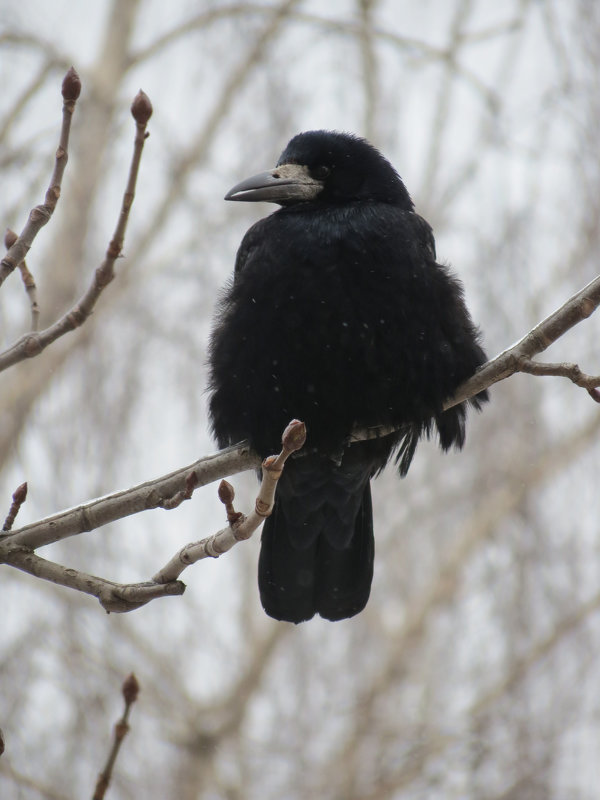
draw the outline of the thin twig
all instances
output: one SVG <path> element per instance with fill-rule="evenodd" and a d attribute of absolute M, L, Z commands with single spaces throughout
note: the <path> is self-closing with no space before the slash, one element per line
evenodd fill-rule
<path fill-rule="evenodd" d="M 551 631 L 542 639 L 535 643 L 533 647 L 521 657 L 516 659 L 505 676 L 500 681 L 483 693 L 469 709 L 469 716 L 472 717 L 480 714 L 503 695 L 510 691 L 517 683 L 521 681 L 540 660 L 545 657 L 569 634 L 576 629 L 591 615 L 596 613 L 600 607 L 600 593 L 595 593 L 594 595 L 557 621 Z"/>
<path fill-rule="evenodd" d="M 3 557 L 3 546 L 9 538 L 12 543 L 32 550 L 78 534 L 96 529 L 113 521 L 144 511 L 160 507 L 166 498 L 172 498 L 178 491 L 185 490 L 187 477 L 192 472 L 196 472 L 199 488 L 224 477 L 260 466 L 260 457 L 253 453 L 246 442 L 204 457 L 192 464 L 168 474 L 125 490 L 101 497 L 30 524 L 10 533 L 0 537 L 0 564 Z"/>
<path fill-rule="evenodd" d="M 390 45 L 423 62 L 438 62 L 445 63 L 454 59 L 453 67 L 457 76 L 482 95 L 487 107 L 493 107 L 497 101 L 495 93 L 482 82 L 480 76 L 466 66 L 455 60 L 451 49 L 437 47 L 424 39 L 393 32 L 387 27 L 380 28 L 374 27 L 371 35 L 378 41 Z M 132 55 L 129 62 L 130 66 L 146 61 L 161 51 L 192 31 L 202 29 L 221 19 L 234 18 L 240 16 L 265 15 L 273 13 L 271 6 L 257 3 L 234 3 L 202 12 L 187 19 L 166 32 L 145 48 Z M 360 41 L 362 34 L 362 25 L 360 21 L 329 18 L 291 8 L 286 14 L 295 23 L 303 24 L 313 28 L 322 29 L 335 35 L 349 36 Z M 472 40 L 470 36 L 462 35 L 466 45 Z M 515 25 L 508 22 L 506 31 L 510 32 Z M 498 34 L 502 32 L 502 28 L 497 28 Z M 473 34 L 475 42 L 477 34 Z"/>
<path fill-rule="evenodd" d="M 219 496 L 227 509 L 228 527 L 200 541 L 186 545 L 149 581 L 131 584 L 121 584 L 79 571 L 42 558 L 32 551 L 31 541 L 35 541 L 37 546 L 46 543 L 39 535 L 21 536 L 10 534 L 0 538 L 0 561 L 37 577 L 96 597 L 107 612 L 125 612 L 134 610 L 156 598 L 183 594 L 186 585 L 176 579 L 186 567 L 206 557 L 216 558 L 238 542 L 248 539 L 270 513 L 273 507 L 276 487 L 287 457 L 302 447 L 306 438 L 305 424 L 294 420 L 287 427 L 282 437 L 282 449 L 279 455 L 269 457 L 263 461 L 263 477 L 254 509 L 247 517 L 233 509 L 234 489 L 225 482 L 219 487 Z M 192 492 L 199 482 L 199 470 L 186 470 L 182 492 Z M 169 501 L 178 496 L 178 492 L 170 492 Z M 49 531 L 53 526 L 51 520 L 47 520 Z M 170 505 L 161 502 L 164 508 Z"/>
<path fill-rule="evenodd" d="M 208 557 L 217 558 L 232 548 L 236 543 L 249 539 L 273 509 L 276 487 L 288 457 L 304 445 L 306 438 L 306 429 L 305 424 L 294 419 L 286 428 L 282 437 L 282 449 L 279 455 L 266 458 L 262 464 L 262 479 L 254 509 L 248 516 L 235 512 L 233 505 L 234 493 L 233 488 L 227 481 L 222 481 L 219 490 L 219 497 L 226 507 L 229 526 L 199 541 L 185 545 L 158 573 L 153 576 L 152 580 L 158 583 L 175 581 L 186 567 Z"/>
<path fill-rule="evenodd" d="M 445 409 L 452 407 L 475 395 L 479 392 L 519 371 L 522 363 L 526 364 L 535 356 L 541 353 L 574 326 L 591 316 L 600 303 L 600 276 L 594 279 L 568 300 L 559 308 L 539 323 L 527 334 L 514 345 L 486 363 L 469 379 L 458 388 L 453 397 L 444 404 Z"/>
<path fill-rule="evenodd" d="M 18 266 L 20 271 L 25 290 L 30 302 L 31 314 L 31 331 L 37 331 L 39 323 L 39 306 L 37 300 L 37 288 L 34 277 L 28 268 L 25 259 Z M 11 229 L 7 227 L 4 240 L 5 246 L 7 250 L 18 240 L 18 235 Z"/>
<path fill-rule="evenodd" d="M 454 395 L 445 402 L 443 408 L 447 410 L 467 400 L 495 383 L 505 379 L 518 371 L 538 375 L 554 375 L 568 377 L 576 384 L 587 389 L 595 401 L 600 402 L 600 394 L 595 390 L 600 384 L 600 378 L 583 374 L 576 364 L 545 365 L 532 361 L 532 357 L 542 352 L 574 326 L 590 317 L 600 303 L 600 275 L 570 298 L 559 308 L 539 323 L 527 334 L 515 344 L 481 366 L 474 375 L 458 387 Z M 392 426 L 375 426 L 365 429 L 356 429 L 350 438 L 351 442 L 380 437 L 392 433 L 397 429 Z"/>
<path fill-rule="evenodd" d="M 595 390 L 600 386 L 600 376 L 594 376 L 583 373 L 579 366 L 574 363 L 554 363 L 538 362 L 524 357 L 519 360 L 518 367 L 518 371 L 537 376 L 552 376 L 565 377 L 569 379 L 576 385 L 586 389 L 595 400 L 598 401 L 598 394 Z"/>
<path fill-rule="evenodd" d="M 400 628 L 394 633 L 392 649 L 378 675 L 372 678 L 360 699 L 362 714 L 357 718 L 354 731 L 350 732 L 348 742 L 340 756 L 351 764 L 377 698 L 385 694 L 392 680 L 397 680 L 411 646 L 422 640 L 427 621 L 432 619 L 436 609 L 449 607 L 455 600 L 465 566 L 487 542 L 499 519 L 506 519 L 511 512 L 520 507 L 528 493 L 555 477 L 559 469 L 573 462 L 590 443 L 598 432 L 600 421 L 594 414 L 589 422 L 547 448 L 536 460 L 516 467 L 509 483 L 495 488 L 486 498 L 486 502 L 474 510 L 470 520 L 465 522 L 459 538 L 449 547 L 432 579 L 413 600 Z M 402 784 L 410 782 L 414 773 L 410 762 L 401 771 L 398 777 Z"/>
<path fill-rule="evenodd" d="M 438 89 L 435 107 L 435 115 L 431 125 L 433 133 L 430 140 L 427 156 L 425 160 L 426 168 L 422 190 L 423 198 L 435 197 L 439 192 L 437 185 L 443 173 L 439 166 L 442 157 L 445 132 L 448 128 L 448 119 L 450 112 L 454 107 L 454 98 L 459 88 L 456 78 L 460 52 L 463 46 L 463 34 L 473 10 L 472 0 L 461 0 L 453 5 L 453 15 L 450 27 L 447 54 Z"/>
<path fill-rule="evenodd" d="M 22 505 L 25 501 L 27 496 L 27 482 L 24 482 L 16 489 L 12 496 L 12 503 L 2 529 L 5 532 L 10 531 L 17 515 Z"/>
<path fill-rule="evenodd" d="M 15 797 L 23 796 L 26 790 L 32 790 L 25 793 L 32 797 L 38 797 L 44 800 L 73 800 L 72 795 L 67 796 L 49 785 L 44 783 L 30 774 L 27 774 L 16 769 L 13 763 L 9 762 L 3 766 L 1 773 L 3 780 L 3 784 L 9 780 L 15 784 Z"/>
<path fill-rule="evenodd" d="M 375 0 L 358 0 L 358 14 L 361 26 L 359 40 L 363 86 L 362 97 L 364 105 L 363 116 L 363 128 L 365 137 L 372 141 L 376 139 L 378 129 L 377 120 L 377 114 L 379 107 L 378 88 L 380 84 L 378 77 L 378 68 L 376 50 L 374 46 L 374 32 Z"/>
<path fill-rule="evenodd" d="M 37 288 L 34 277 L 27 267 L 25 259 L 19 265 L 19 269 L 21 273 L 22 280 L 25 287 L 25 290 L 30 302 L 31 314 L 31 331 L 34 332 L 38 330 L 39 324 L 39 315 L 40 311 L 37 299 Z"/>
<path fill-rule="evenodd" d="M 57 64 L 52 58 L 46 58 L 40 67 L 38 72 L 31 80 L 20 95 L 16 99 L 12 107 L 7 112 L 0 128 L 0 143 L 5 142 L 9 133 L 15 122 L 30 102 L 45 84 L 48 76 L 51 71 L 57 68 Z"/>
<path fill-rule="evenodd" d="M 39 556 L 29 549 L 5 543 L 2 548 L 2 562 L 35 577 L 97 598 L 100 604 L 107 613 L 122 613 L 138 609 L 147 603 L 160 597 L 180 596 L 185 592 L 185 586 L 180 580 L 161 584 L 150 581 L 126 584 L 121 584 L 50 561 Z"/>
<path fill-rule="evenodd" d="M 145 258 L 159 231 L 164 228 L 165 222 L 173 213 L 186 181 L 196 168 L 205 160 L 219 130 L 231 108 L 249 80 L 253 72 L 265 59 L 271 44 L 296 7 L 301 0 L 281 0 L 275 5 L 264 5 L 268 18 L 264 26 L 250 42 L 248 48 L 240 62 L 235 64 L 219 89 L 214 106 L 207 113 L 202 127 L 186 149 L 179 151 L 171 167 L 171 178 L 168 184 L 137 242 L 135 258 L 138 263 Z"/>
<path fill-rule="evenodd" d="M 128 179 L 116 228 L 101 265 L 96 269 L 91 283 L 87 290 L 79 300 L 65 315 L 43 331 L 27 334 L 0 355 L 0 372 L 27 358 L 36 356 L 57 339 L 82 325 L 91 314 L 101 293 L 114 277 L 114 265 L 122 250 L 126 228 L 135 193 L 135 189 L 144 142 L 147 137 L 146 126 L 152 112 L 152 107 L 146 95 L 141 90 L 134 100 L 131 108 L 136 124 L 136 131 L 133 154 Z"/>
<path fill-rule="evenodd" d="M 77 73 L 72 66 L 67 72 L 62 84 L 63 108 L 63 118 L 59 143 L 56 153 L 54 168 L 49 187 L 46 193 L 44 203 L 33 208 L 26 224 L 20 235 L 0 263 L 0 286 L 25 258 L 37 233 L 50 219 L 56 207 L 60 195 L 62 179 L 68 158 L 68 146 L 71 123 L 75 105 L 80 93 L 81 83 Z"/>
<path fill-rule="evenodd" d="M 111 779 L 115 763 L 123 741 L 126 735 L 129 731 L 129 716 L 132 705 L 137 699 L 139 692 L 139 685 L 135 676 L 132 672 L 125 681 L 122 687 L 122 693 L 124 698 L 125 706 L 123 714 L 120 720 L 115 724 L 113 743 L 110 752 L 103 770 L 99 775 L 92 800 L 103 800 Z"/>

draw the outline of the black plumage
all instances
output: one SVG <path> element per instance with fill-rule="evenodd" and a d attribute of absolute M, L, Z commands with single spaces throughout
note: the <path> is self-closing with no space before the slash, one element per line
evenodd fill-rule
<path fill-rule="evenodd" d="M 419 438 L 436 430 L 443 450 L 464 445 L 466 402 L 443 412 L 443 402 L 486 360 L 457 279 L 437 260 L 431 226 L 417 214 L 404 184 L 390 163 L 369 142 L 348 134 L 314 130 L 294 136 L 283 152 L 275 169 L 242 181 L 229 192 L 226 199 L 276 202 L 283 207 L 249 228 L 238 251 L 234 277 L 219 306 L 210 347 L 210 417 L 220 447 L 246 439 L 261 456 L 280 451 L 281 432 L 293 417 L 306 422 L 308 438 L 303 452 L 288 461 L 278 488 L 274 512 L 264 525 L 259 566 L 259 588 L 264 609 L 274 618 L 299 622 L 318 614 L 334 621 L 362 611 L 370 593 L 374 552 L 370 480 L 396 450 L 401 474 L 407 471 Z M 393 425 L 393 434 L 347 446 L 352 429 Z M 484 391 L 469 402 L 477 408 L 488 398 Z"/>

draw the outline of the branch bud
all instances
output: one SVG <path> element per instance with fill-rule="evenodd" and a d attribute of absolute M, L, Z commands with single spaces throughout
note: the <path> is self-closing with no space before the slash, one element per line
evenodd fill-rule
<path fill-rule="evenodd" d="M 4 243 L 7 250 L 10 249 L 17 240 L 19 236 L 11 229 L 7 227 L 4 239 Z"/>
<path fill-rule="evenodd" d="M 197 474 L 193 469 L 186 477 L 185 482 L 185 493 L 188 498 L 190 498 L 195 488 L 197 488 L 199 481 Z"/>
<path fill-rule="evenodd" d="M 76 101 L 80 95 L 81 87 L 81 82 L 78 74 L 75 69 L 71 66 L 66 74 L 62 84 L 62 96 L 65 101 Z"/>
<path fill-rule="evenodd" d="M 15 504 L 22 505 L 27 497 L 28 486 L 27 482 L 25 482 L 19 486 L 12 495 L 12 499 Z"/>
<path fill-rule="evenodd" d="M 306 440 L 306 427 L 304 423 L 298 420 L 292 420 L 285 429 L 282 436 L 282 444 L 284 449 L 290 452 L 294 452 L 302 448 Z"/>
<path fill-rule="evenodd" d="M 140 687 L 134 673 L 131 673 L 124 682 L 122 686 L 122 693 L 126 704 L 130 705 L 137 700 Z"/>
<path fill-rule="evenodd" d="M 232 504 L 235 497 L 235 493 L 234 488 L 228 481 L 222 480 L 219 485 L 218 490 L 218 496 L 221 502 L 226 506 Z"/>
<path fill-rule="evenodd" d="M 153 112 L 153 108 L 150 100 L 146 94 L 140 89 L 133 101 L 131 107 L 131 112 L 137 124 L 142 125 L 146 125 Z"/>

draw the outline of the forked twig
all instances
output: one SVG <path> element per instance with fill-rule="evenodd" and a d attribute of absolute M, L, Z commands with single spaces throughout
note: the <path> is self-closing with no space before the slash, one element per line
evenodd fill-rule
<path fill-rule="evenodd" d="M 30 302 L 31 314 L 31 331 L 37 331 L 39 323 L 39 307 L 37 299 L 37 288 L 34 277 L 28 268 L 25 259 L 17 266 L 20 271 L 25 290 Z M 17 241 L 18 235 L 9 228 L 6 231 L 4 241 L 7 251 Z"/>
<path fill-rule="evenodd" d="M 136 131 L 133 154 L 128 179 L 116 228 L 101 265 L 96 269 L 91 284 L 76 304 L 64 315 L 51 326 L 40 332 L 33 332 L 22 337 L 15 344 L 0 355 L 0 372 L 27 358 L 36 356 L 57 339 L 82 325 L 91 314 L 101 293 L 114 277 L 114 265 L 122 250 L 126 228 L 135 193 L 136 182 L 144 143 L 147 136 L 146 127 L 152 112 L 152 106 L 147 96 L 140 90 L 132 104 L 131 111 L 136 123 Z M 22 237 L 16 243 L 9 251 L 9 255 L 16 248 Z"/>
<path fill-rule="evenodd" d="M 305 424 L 294 419 L 286 428 L 282 437 L 282 449 L 279 455 L 266 458 L 262 464 L 262 480 L 256 500 L 254 510 L 247 516 L 235 511 L 233 506 L 234 494 L 233 487 L 226 481 L 221 481 L 219 488 L 219 497 L 226 507 L 228 521 L 229 525 L 214 534 L 199 541 L 185 545 L 151 580 L 158 583 L 170 583 L 176 580 L 185 568 L 207 557 L 216 558 L 231 549 L 236 543 L 249 539 L 266 517 L 270 515 L 274 504 L 276 487 L 288 457 L 304 445 L 306 438 L 306 429 Z"/>
<path fill-rule="evenodd" d="M 34 548 L 63 538 L 52 529 L 60 526 L 60 518 L 54 522 L 50 518 L 41 533 L 34 525 L 0 537 L 0 563 L 5 563 L 37 577 L 96 597 L 107 612 L 126 612 L 138 608 L 156 598 L 183 594 L 186 586 L 177 578 L 185 568 L 206 557 L 216 558 L 238 542 L 248 539 L 270 513 L 273 507 L 276 487 L 287 458 L 302 447 L 306 438 L 306 429 L 303 423 L 294 420 L 286 428 L 282 437 L 282 449 L 278 456 L 271 456 L 263 461 L 263 476 L 253 511 L 246 517 L 233 509 L 234 489 L 225 481 L 219 488 L 219 497 L 226 507 L 228 523 L 227 527 L 200 541 L 185 545 L 150 581 L 128 584 L 121 584 L 46 560 L 35 553 Z M 181 475 L 167 476 L 171 486 L 175 480 L 184 482 L 183 488 L 172 492 L 162 501 L 154 500 L 154 507 L 174 508 L 190 496 L 201 482 L 199 476 L 201 471 L 200 466 Z M 88 520 L 88 530 L 92 527 L 90 520 L 84 513 L 83 518 Z"/>

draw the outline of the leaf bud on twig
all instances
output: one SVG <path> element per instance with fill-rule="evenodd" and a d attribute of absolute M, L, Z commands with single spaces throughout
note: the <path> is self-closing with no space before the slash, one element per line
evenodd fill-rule
<path fill-rule="evenodd" d="M 10 249 L 17 240 L 18 236 L 12 229 L 8 228 L 7 227 L 4 239 L 4 243 L 7 250 Z"/>
<path fill-rule="evenodd" d="M 306 440 L 306 427 L 304 423 L 294 419 L 288 424 L 283 433 L 282 438 L 282 444 L 285 449 L 291 452 L 294 452 L 302 448 Z"/>
<path fill-rule="evenodd" d="M 81 89 L 81 82 L 77 71 L 71 66 L 66 74 L 62 84 L 62 96 L 65 101 L 74 101 L 78 99 Z"/>
<path fill-rule="evenodd" d="M 131 107 L 131 112 L 137 124 L 142 125 L 146 125 L 153 112 L 153 108 L 149 98 L 141 88 L 133 101 Z"/>
<path fill-rule="evenodd" d="M 135 675 L 131 673 L 124 682 L 122 686 L 122 692 L 126 705 L 130 705 L 136 701 L 140 687 Z"/>

